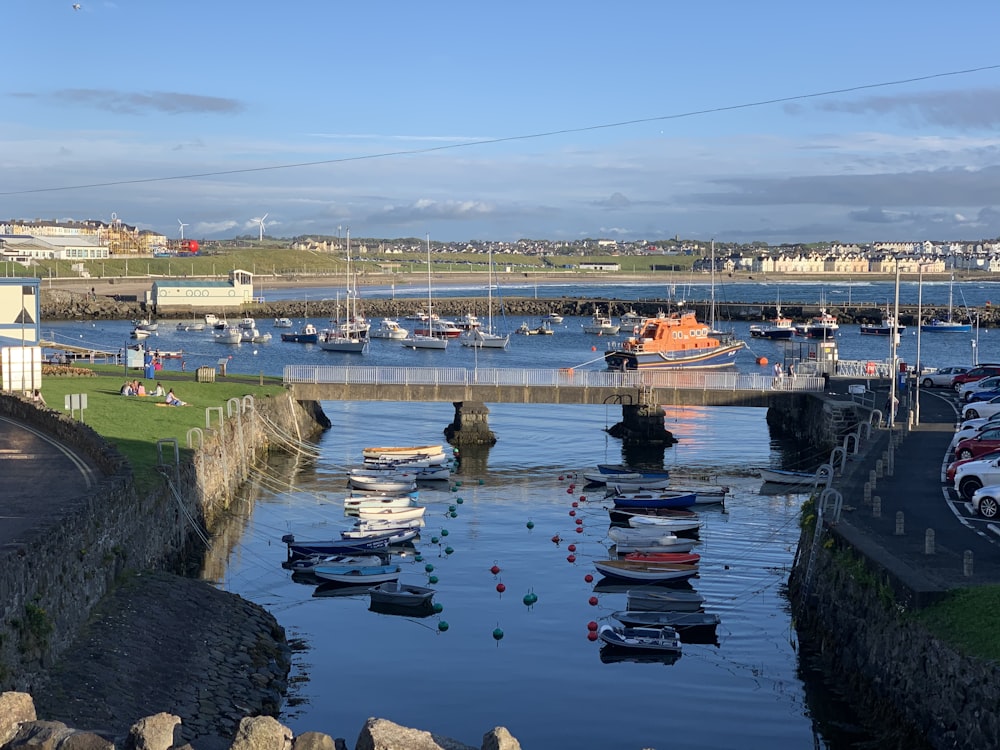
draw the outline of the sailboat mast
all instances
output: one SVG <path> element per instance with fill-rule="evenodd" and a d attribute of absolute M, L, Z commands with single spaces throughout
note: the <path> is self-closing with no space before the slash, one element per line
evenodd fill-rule
<path fill-rule="evenodd" d="M 715 317 L 716 312 L 715 307 L 715 250 L 714 239 L 711 240 L 711 263 L 710 276 L 711 280 L 710 299 L 709 327 L 710 331 L 714 331 L 716 326 Z"/>
<path fill-rule="evenodd" d="M 426 236 L 427 248 L 427 261 L 428 283 L 428 335 L 433 336 L 433 319 L 432 310 L 431 277 L 431 256 L 430 251 L 429 232 Z"/>

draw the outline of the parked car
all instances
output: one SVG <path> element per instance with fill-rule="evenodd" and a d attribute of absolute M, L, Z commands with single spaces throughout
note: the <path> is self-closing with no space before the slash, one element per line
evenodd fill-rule
<path fill-rule="evenodd" d="M 1000 483 L 1000 459 L 995 458 L 988 460 L 975 460 L 969 461 L 957 467 L 952 485 L 961 498 L 968 501 L 976 491 L 983 487 Z"/>
<path fill-rule="evenodd" d="M 977 514 L 990 519 L 995 518 L 1000 508 L 1000 486 L 996 485 L 986 486 L 976 491 L 972 496 L 971 502 L 974 510 Z"/>
<path fill-rule="evenodd" d="M 988 377 L 1000 375 L 1000 364 L 989 363 L 989 364 L 979 365 L 968 370 L 967 372 L 955 375 L 952 381 L 952 387 L 957 391 L 966 383 L 977 381 Z"/>
<path fill-rule="evenodd" d="M 950 388 L 952 385 L 952 381 L 955 376 L 966 372 L 971 368 L 963 366 L 951 366 L 944 367 L 932 372 L 926 372 L 921 375 L 921 387 L 926 388 L 939 387 Z"/>
<path fill-rule="evenodd" d="M 979 401 L 988 401 L 1000 395 L 1000 388 L 994 388 L 996 389 L 984 390 L 977 390 L 970 393 L 966 403 L 971 403 Z"/>
<path fill-rule="evenodd" d="M 975 401 L 968 404 L 962 409 L 963 428 L 965 427 L 964 422 L 966 420 L 991 417 L 996 414 L 1000 413 L 1000 396 L 997 396 L 988 401 Z"/>
<path fill-rule="evenodd" d="M 953 485 L 958 469 L 962 466 L 975 461 L 987 461 L 1000 459 L 1000 450 L 983 455 L 975 459 L 958 459 L 950 463 L 946 471 L 946 482 Z"/>
<path fill-rule="evenodd" d="M 1000 428 L 992 427 L 983 430 L 974 436 L 961 440 L 955 448 L 955 455 L 957 459 L 976 458 L 994 450 L 1000 450 Z"/>
<path fill-rule="evenodd" d="M 1000 387 L 1000 376 L 990 376 L 982 379 L 964 383 L 958 389 L 959 400 L 966 403 L 970 401 L 973 394 L 983 391 L 995 390 Z"/>

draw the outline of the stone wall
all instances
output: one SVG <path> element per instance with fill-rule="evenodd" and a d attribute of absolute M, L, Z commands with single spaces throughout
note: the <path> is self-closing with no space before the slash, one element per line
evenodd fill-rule
<path fill-rule="evenodd" d="M 796 398 L 784 401 L 776 401 L 767 411 L 767 422 L 773 434 L 805 442 L 822 450 L 829 450 L 838 445 L 843 435 L 855 431 L 860 423 L 867 422 L 870 417 L 870 410 L 846 398 L 837 398 L 830 395 L 822 395 L 818 398 L 807 393 Z"/>
<path fill-rule="evenodd" d="M 886 574 L 833 537 L 816 546 L 807 592 L 804 585 L 813 533 L 811 528 L 800 538 L 800 554 L 791 576 L 789 589 L 803 653 L 821 661 L 823 673 L 837 676 L 836 692 L 850 696 L 851 705 L 863 708 L 871 724 L 895 728 L 895 737 L 885 738 L 885 747 L 969 748 L 1000 747 L 1000 718 L 994 708 L 1000 704 L 1000 666 L 961 655 L 940 641 L 898 605 Z"/>
<path fill-rule="evenodd" d="M 165 472 L 170 480 L 169 485 L 147 493 L 137 492 L 130 467 L 118 451 L 89 427 L 53 410 L 41 410 L 19 397 L 0 393 L 0 413 L 42 430 L 92 459 L 105 474 L 94 488 L 77 499 L 57 517 L 38 519 L 38 528 L 26 538 L 0 550 L 0 688 L 29 689 L 69 644 L 92 610 L 124 571 L 165 568 L 178 563 L 188 547 L 193 530 L 189 519 L 195 519 L 202 528 L 210 528 L 212 519 L 227 507 L 237 488 L 247 478 L 253 458 L 266 453 L 275 433 L 270 424 L 291 435 L 306 436 L 318 430 L 314 405 L 303 408 L 287 394 L 256 401 L 250 398 L 222 405 L 223 420 L 214 419 L 212 430 L 202 431 L 203 449 L 191 461 L 189 452 L 182 450 L 180 466 L 172 466 Z"/>

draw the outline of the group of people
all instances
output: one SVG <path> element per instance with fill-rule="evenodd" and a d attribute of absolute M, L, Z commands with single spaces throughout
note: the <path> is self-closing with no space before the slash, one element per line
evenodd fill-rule
<path fill-rule="evenodd" d="M 124 396 L 137 396 L 142 397 L 146 396 L 159 397 L 163 397 L 166 404 L 170 406 L 182 406 L 187 404 L 179 399 L 174 393 L 172 388 L 165 392 L 161 383 L 157 382 L 154 389 L 148 391 L 141 380 L 125 381 L 119 393 Z"/>

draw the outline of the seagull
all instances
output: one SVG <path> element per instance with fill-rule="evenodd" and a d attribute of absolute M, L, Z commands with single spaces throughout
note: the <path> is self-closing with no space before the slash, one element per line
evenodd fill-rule
<path fill-rule="evenodd" d="M 72 4 L 72 8 L 77 11 L 81 9 L 81 4 L 77 3 L 73 3 L 75 4 Z"/>

